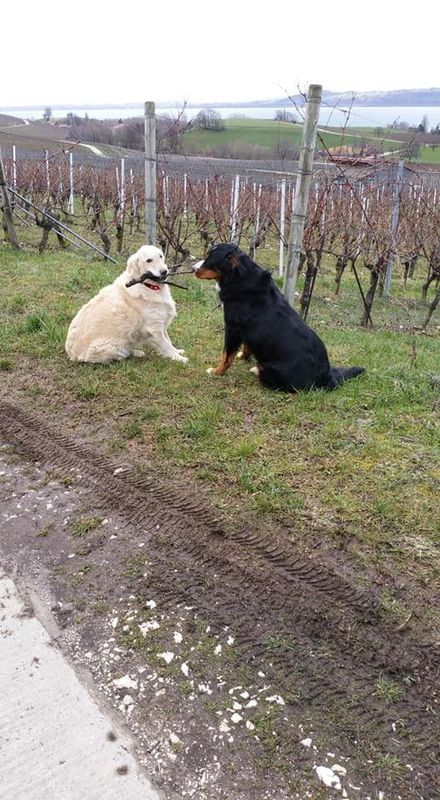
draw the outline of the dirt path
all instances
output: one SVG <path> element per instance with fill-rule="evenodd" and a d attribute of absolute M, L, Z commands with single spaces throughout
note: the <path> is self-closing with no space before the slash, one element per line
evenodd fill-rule
<path fill-rule="evenodd" d="M 31 582 L 52 605 L 64 632 L 59 641 L 75 661 L 91 670 L 102 693 L 121 713 L 138 740 L 138 757 L 168 796 L 237 800 L 336 797 L 432 800 L 440 795 L 438 697 L 440 681 L 440 652 L 428 634 L 410 626 L 397 627 L 386 618 L 371 587 L 362 589 L 343 559 L 321 560 L 319 553 L 305 557 L 290 540 L 287 531 L 232 530 L 184 486 L 165 486 L 156 470 L 148 478 L 121 466 L 82 441 L 62 435 L 55 424 L 10 403 L 0 401 L 0 439 L 4 444 L 0 474 L 0 547 L 23 581 Z"/>

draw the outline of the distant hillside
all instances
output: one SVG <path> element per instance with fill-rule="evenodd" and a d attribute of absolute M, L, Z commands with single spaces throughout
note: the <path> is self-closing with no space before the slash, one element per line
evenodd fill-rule
<path fill-rule="evenodd" d="M 434 88 L 360 92 L 339 92 L 324 90 L 322 96 L 325 103 L 344 107 L 355 106 L 366 106 L 401 107 L 419 106 L 423 107 L 440 106 L 440 88 Z M 218 102 L 189 103 L 187 108 L 244 108 L 248 107 L 261 108 L 292 108 L 293 103 L 300 106 L 304 104 L 304 100 L 301 94 L 287 96 L 262 100 L 251 100 L 231 102 L 226 101 Z M 120 109 L 133 110 L 139 116 L 143 111 L 143 103 L 122 103 L 105 104 L 63 105 L 51 105 L 52 111 L 59 111 L 64 110 L 73 112 L 77 109 L 84 111 L 101 109 L 105 110 Z M 34 105 L 15 107 L 8 110 L 17 112 L 21 110 L 40 111 L 42 115 L 43 104 L 38 106 Z M 161 102 L 159 98 L 156 102 L 156 107 L 176 110 L 176 102 Z M 0 107 L 0 114 L 5 108 Z"/>
<path fill-rule="evenodd" d="M 429 88 L 427 89 L 410 89 L 386 91 L 375 91 L 359 93 L 351 92 L 337 92 L 324 90 L 322 94 L 323 99 L 327 104 L 347 106 L 353 105 L 358 106 L 440 106 L 440 88 Z M 291 106 L 293 102 L 301 106 L 304 101 L 302 95 L 298 94 L 284 97 L 259 101 L 253 101 L 230 104 L 214 104 L 219 106 L 224 105 L 238 106 L 269 107 Z"/>
<path fill-rule="evenodd" d="M 3 114 L 0 110 L 0 127 L 5 127 L 14 126 L 19 124 L 23 124 L 23 120 L 21 118 Z"/>

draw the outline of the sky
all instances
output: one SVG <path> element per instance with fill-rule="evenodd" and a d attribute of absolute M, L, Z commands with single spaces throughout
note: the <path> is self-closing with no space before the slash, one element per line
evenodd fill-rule
<path fill-rule="evenodd" d="M 376 0 L 361 3 L 354 0 L 340 0 L 334 3 L 315 0 L 299 4 L 277 0 L 254 2 L 225 0 L 215 3 L 197 0 L 153 0 L 115 2 L 111 0 L 79 0 L 65 5 L 56 0 L 25 0 L 18 6 L 5 0 L 0 17 L 3 78 L 0 82 L 0 107 L 36 105 L 142 103 L 146 100 L 177 103 L 234 102 L 279 98 L 305 90 L 311 82 L 331 91 L 367 91 L 440 86 L 439 33 L 440 1 L 430 0 L 405 12 L 403 5 Z"/>

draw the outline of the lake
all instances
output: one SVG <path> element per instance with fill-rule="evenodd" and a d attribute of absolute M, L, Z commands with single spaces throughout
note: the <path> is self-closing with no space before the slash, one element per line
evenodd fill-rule
<path fill-rule="evenodd" d="M 343 107 L 328 107 L 322 104 L 318 123 L 335 127 L 341 127 L 345 125 L 349 127 L 388 127 L 394 122 L 405 122 L 412 126 L 419 124 L 426 115 L 428 121 L 428 130 L 440 123 L 440 106 L 432 107 L 413 106 L 403 107 L 381 107 L 353 106 L 349 112 Z M 83 116 L 87 113 L 90 118 L 101 119 L 125 119 L 131 117 L 143 116 L 143 105 L 135 108 L 120 107 L 110 108 L 76 107 L 66 106 L 61 109 L 53 109 L 53 118 L 65 117 L 69 111 L 79 116 Z M 243 118 L 266 119 L 273 119 L 280 107 L 226 107 L 214 108 L 225 119 L 237 117 Z M 21 108 L 0 108 L 0 113 L 9 114 L 27 119 L 41 119 L 43 112 L 43 106 L 41 110 Z M 157 114 L 169 114 L 174 115 L 179 111 L 179 107 L 162 107 L 158 106 L 156 110 Z M 188 118 L 194 117 L 203 108 L 197 107 L 188 107 L 185 112 Z M 300 121 L 300 114 L 306 113 L 303 107 L 296 111 L 294 107 L 285 109 L 296 115 Z"/>

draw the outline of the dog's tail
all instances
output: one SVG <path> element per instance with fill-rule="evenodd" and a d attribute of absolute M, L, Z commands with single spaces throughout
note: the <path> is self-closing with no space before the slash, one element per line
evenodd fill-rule
<path fill-rule="evenodd" d="M 346 381 L 357 377 L 365 372 L 365 368 L 361 367 L 351 367 L 347 368 L 339 367 L 331 367 L 330 370 L 333 386 L 330 388 L 335 388 Z"/>

